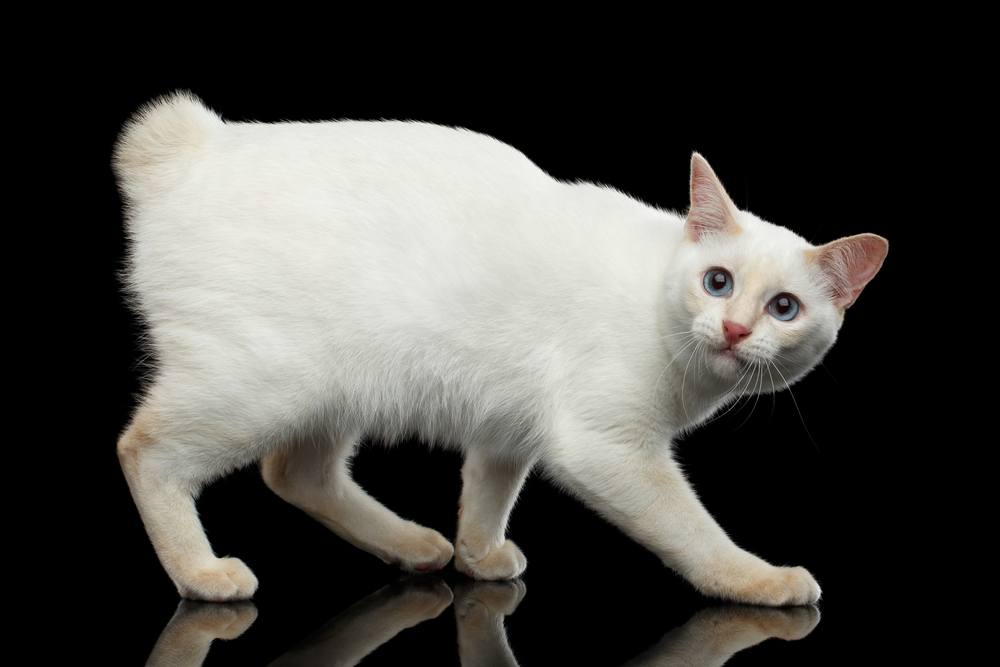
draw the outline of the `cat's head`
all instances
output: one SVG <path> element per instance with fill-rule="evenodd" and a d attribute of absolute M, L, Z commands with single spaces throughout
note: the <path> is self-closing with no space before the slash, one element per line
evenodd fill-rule
<path fill-rule="evenodd" d="M 680 331 L 670 332 L 676 349 L 689 344 L 684 354 L 697 356 L 691 360 L 706 367 L 723 382 L 731 381 L 737 394 L 781 390 L 813 369 L 834 343 L 846 312 L 880 268 L 888 251 L 888 240 L 874 234 L 856 234 L 817 247 L 787 228 L 772 224 L 735 206 L 707 161 L 695 152 L 691 162 L 690 207 L 685 223 L 683 245 L 671 272 L 677 313 L 673 313 L 672 326 Z"/>

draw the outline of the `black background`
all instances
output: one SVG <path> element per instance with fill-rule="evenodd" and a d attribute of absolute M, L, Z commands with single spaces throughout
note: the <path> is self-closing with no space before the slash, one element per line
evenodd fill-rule
<path fill-rule="evenodd" d="M 474 80 L 452 72 L 382 71 L 296 81 L 280 73 L 252 76 L 227 70 L 101 76 L 86 82 L 89 93 L 77 182 L 85 195 L 86 228 L 68 231 L 83 273 L 82 296 L 69 318 L 86 333 L 87 349 L 78 356 L 92 366 L 81 394 L 87 407 L 82 439 L 73 446 L 71 499 L 82 511 L 57 540 L 78 555 L 86 575 L 80 594 L 101 597 L 102 613 L 79 611 L 77 625 L 109 664 L 141 664 L 177 605 L 177 594 L 157 562 L 118 466 L 114 445 L 140 393 L 136 318 L 125 308 L 115 275 L 124 254 L 121 204 L 109 166 L 112 143 L 123 121 L 145 100 L 181 87 L 192 91 L 228 119 L 258 121 L 403 118 L 462 126 L 487 133 L 517 147 L 556 178 L 605 182 L 654 205 L 682 211 L 687 205 L 689 159 L 694 149 L 706 156 L 738 205 L 819 243 L 859 232 L 877 232 L 891 241 L 887 263 L 848 314 L 839 340 L 820 368 L 788 392 L 738 409 L 682 440 L 677 451 L 704 503 L 737 543 L 774 563 L 807 566 L 823 586 L 822 620 L 810 636 L 797 642 L 770 640 L 735 656 L 729 664 L 817 664 L 857 655 L 891 655 L 914 645 L 913 583 L 923 596 L 938 584 L 922 572 L 926 552 L 912 552 L 918 522 L 928 518 L 913 463 L 929 435 L 904 418 L 918 408 L 897 399 L 912 390 L 912 339 L 899 333 L 911 312 L 907 288 L 919 263 L 918 234 L 899 203 L 921 183 L 909 176 L 919 152 L 910 135 L 920 86 L 908 75 L 885 76 L 891 65 L 854 67 L 822 67 L 778 80 L 750 70 L 713 87 L 696 78 L 630 78 L 612 71 L 572 77 L 561 71 L 480 73 Z M 526 598 L 506 623 L 513 651 L 522 665 L 617 665 L 635 656 L 711 601 L 702 598 L 654 557 L 577 502 L 532 476 L 513 514 L 509 533 L 529 558 Z M 206 664 L 267 664 L 347 607 L 401 575 L 348 544 L 267 491 L 254 467 L 219 481 L 204 492 L 198 507 L 216 552 L 240 557 L 259 575 L 258 620 L 241 638 L 215 644 Z M 401 514 L 453 537 L 460 484 L 458 455 L 410 443 L 389 450 L 368 441 L 357 456 L 354 475 L 370 493 Z M 400 635 L 363 664 L 388 664 L 418 658 L 421 664 L 457 664 L 453 615 L 450 611 Z M 932 116 L 918 119 L 935 133 Z"/>

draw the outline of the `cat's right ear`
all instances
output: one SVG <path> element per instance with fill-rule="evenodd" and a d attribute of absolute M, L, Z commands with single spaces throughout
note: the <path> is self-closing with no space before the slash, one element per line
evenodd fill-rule
<path fill-rule="evenodd" d="M 695 151 L 691 160 L 690 191 L 690 205 L 685 225 L 685 233 L 688 239 L 697 242 L 706 235 L 723 233 L 728 234 L 737 234 L 742 231 L 736 222 L 737 208 L 728 195 L 714 171 L 705 158 Z"/>

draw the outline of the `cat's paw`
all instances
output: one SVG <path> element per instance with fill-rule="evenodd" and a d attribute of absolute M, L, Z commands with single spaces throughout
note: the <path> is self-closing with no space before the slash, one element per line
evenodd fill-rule
<path fill-rule="evenodd" d="M 219 602 L 251 599 L 258 586 L 258 580 L 251 570 L 238 558 L 221 558 L 192 572 L 177 583 L 179 594 L 185 599 Z"/>
<path fill-rule="evenodd" d="M 527 564 L 527 559 L 514 542 L 508 539 L 500 547 L 492 548 L 484 555 L 478 553 L 463 540 L 459 540 L 459 545 L 455 557 L 456 569 L 466 575 L 479 580 L 487 580 L 491 581 L 513 579 L 519 576 L 525 571 Z"/>
<path fill-rule="evenodd" d="M 769 606 L 786 606 L 809 605 L 816 603 L 821 598 L 821 589 L 814 577 L 804 567 L 772 567 L 763 574 L 755 576 L 747 583 L 735 588 L 730 595 L 724 596 L 742 603 Z"/>
<path fill-rule="evenodd" d="M 452 544 L 437 531 L 409 521 L 405 531 L 395 537 L 391 546 L 392 552 L 386 560 L 390 563 L 408 572 L 423 573 L 441 570 L 451 561 L 454 551 Z"/>

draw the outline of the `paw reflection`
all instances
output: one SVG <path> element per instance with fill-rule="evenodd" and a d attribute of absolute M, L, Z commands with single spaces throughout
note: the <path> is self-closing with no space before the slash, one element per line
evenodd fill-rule
<path fill-rule="evenodd" d="M 654 646 L 626 664 L 630 667 L 670 667 L 684 665 L 695 665 L 713 667 L 725 664 L 734 654 L 770 638 L 797 640 L 807 636 L 819 622 L 820 614 L 815 607 L 772 608 L 747 606 L 721 606 L 701 610 L 682 626 L 670 631 Z"/>
<path fill-rule="evenodd" d="M 197 667 L 202 665 L 213 641 L 217 639 L 232 640 L 243 634 L 253 623 L 257 616 L 257 610 L 251 602 L 219 603 L 185 601 L 180 603 L 175 613 L 162 632 L 147 662 L 148 666 L 163 667 Z"/>
<path fill-rule="evenodd" d="M 363 599 L 329 621 L 316 635 L 271 663 L 273 667 L 285 667 L 315 665 L 356 665 L 366 656 L 404 630 L 436 617 L 451 605 L 453 597 L 450 588 L 440 579 L 427 580 L 418 578 L 387 586 Z"/>
<path fill-rule="evenodd" d="M 520 580 L 499 582 L 466 581 L 456 586 L 455 609 L 460 660 L 463 667 L 514 666 L 518 665 L 508 644 L 503 622 L 504 617 L 513 614 L 526 592 L 526 585 Z"/>
<path fill-rule="evenodd" d="M 460 662 L 465 667 L 514 667 L 518 664 L 509 646 L 503 619 L 515 613 L 527 593 L 523 580 L 492 582 L 464 580 L 456 585 L 455 594 L 441 578 L 428 579 L 422 577 L 406 579 L 378 590 L 332 619 L 309 640 L 287 652 L 271 665 L 285 667 L 325 664 L 354 665 L 404 630 L 434 618 L 454 604 Z M 626 664 L 632 667 L 661 667 L 687 665 L 724 665 L 733 655 L 770 638 L 795 641 L 809 635 L 820 620 L 816 607 L 774 608 L 743 606 L 720 606 L 700 610 L 682 626 L 671 630 L 656 644 Z M 204 662 L 214 639 L 231 640 L 242 635 L 258 616 L 252 603 L 202 603 L 183 601 L 161 634 L 147 664 L 162 667 L 198 667 Z"/>

